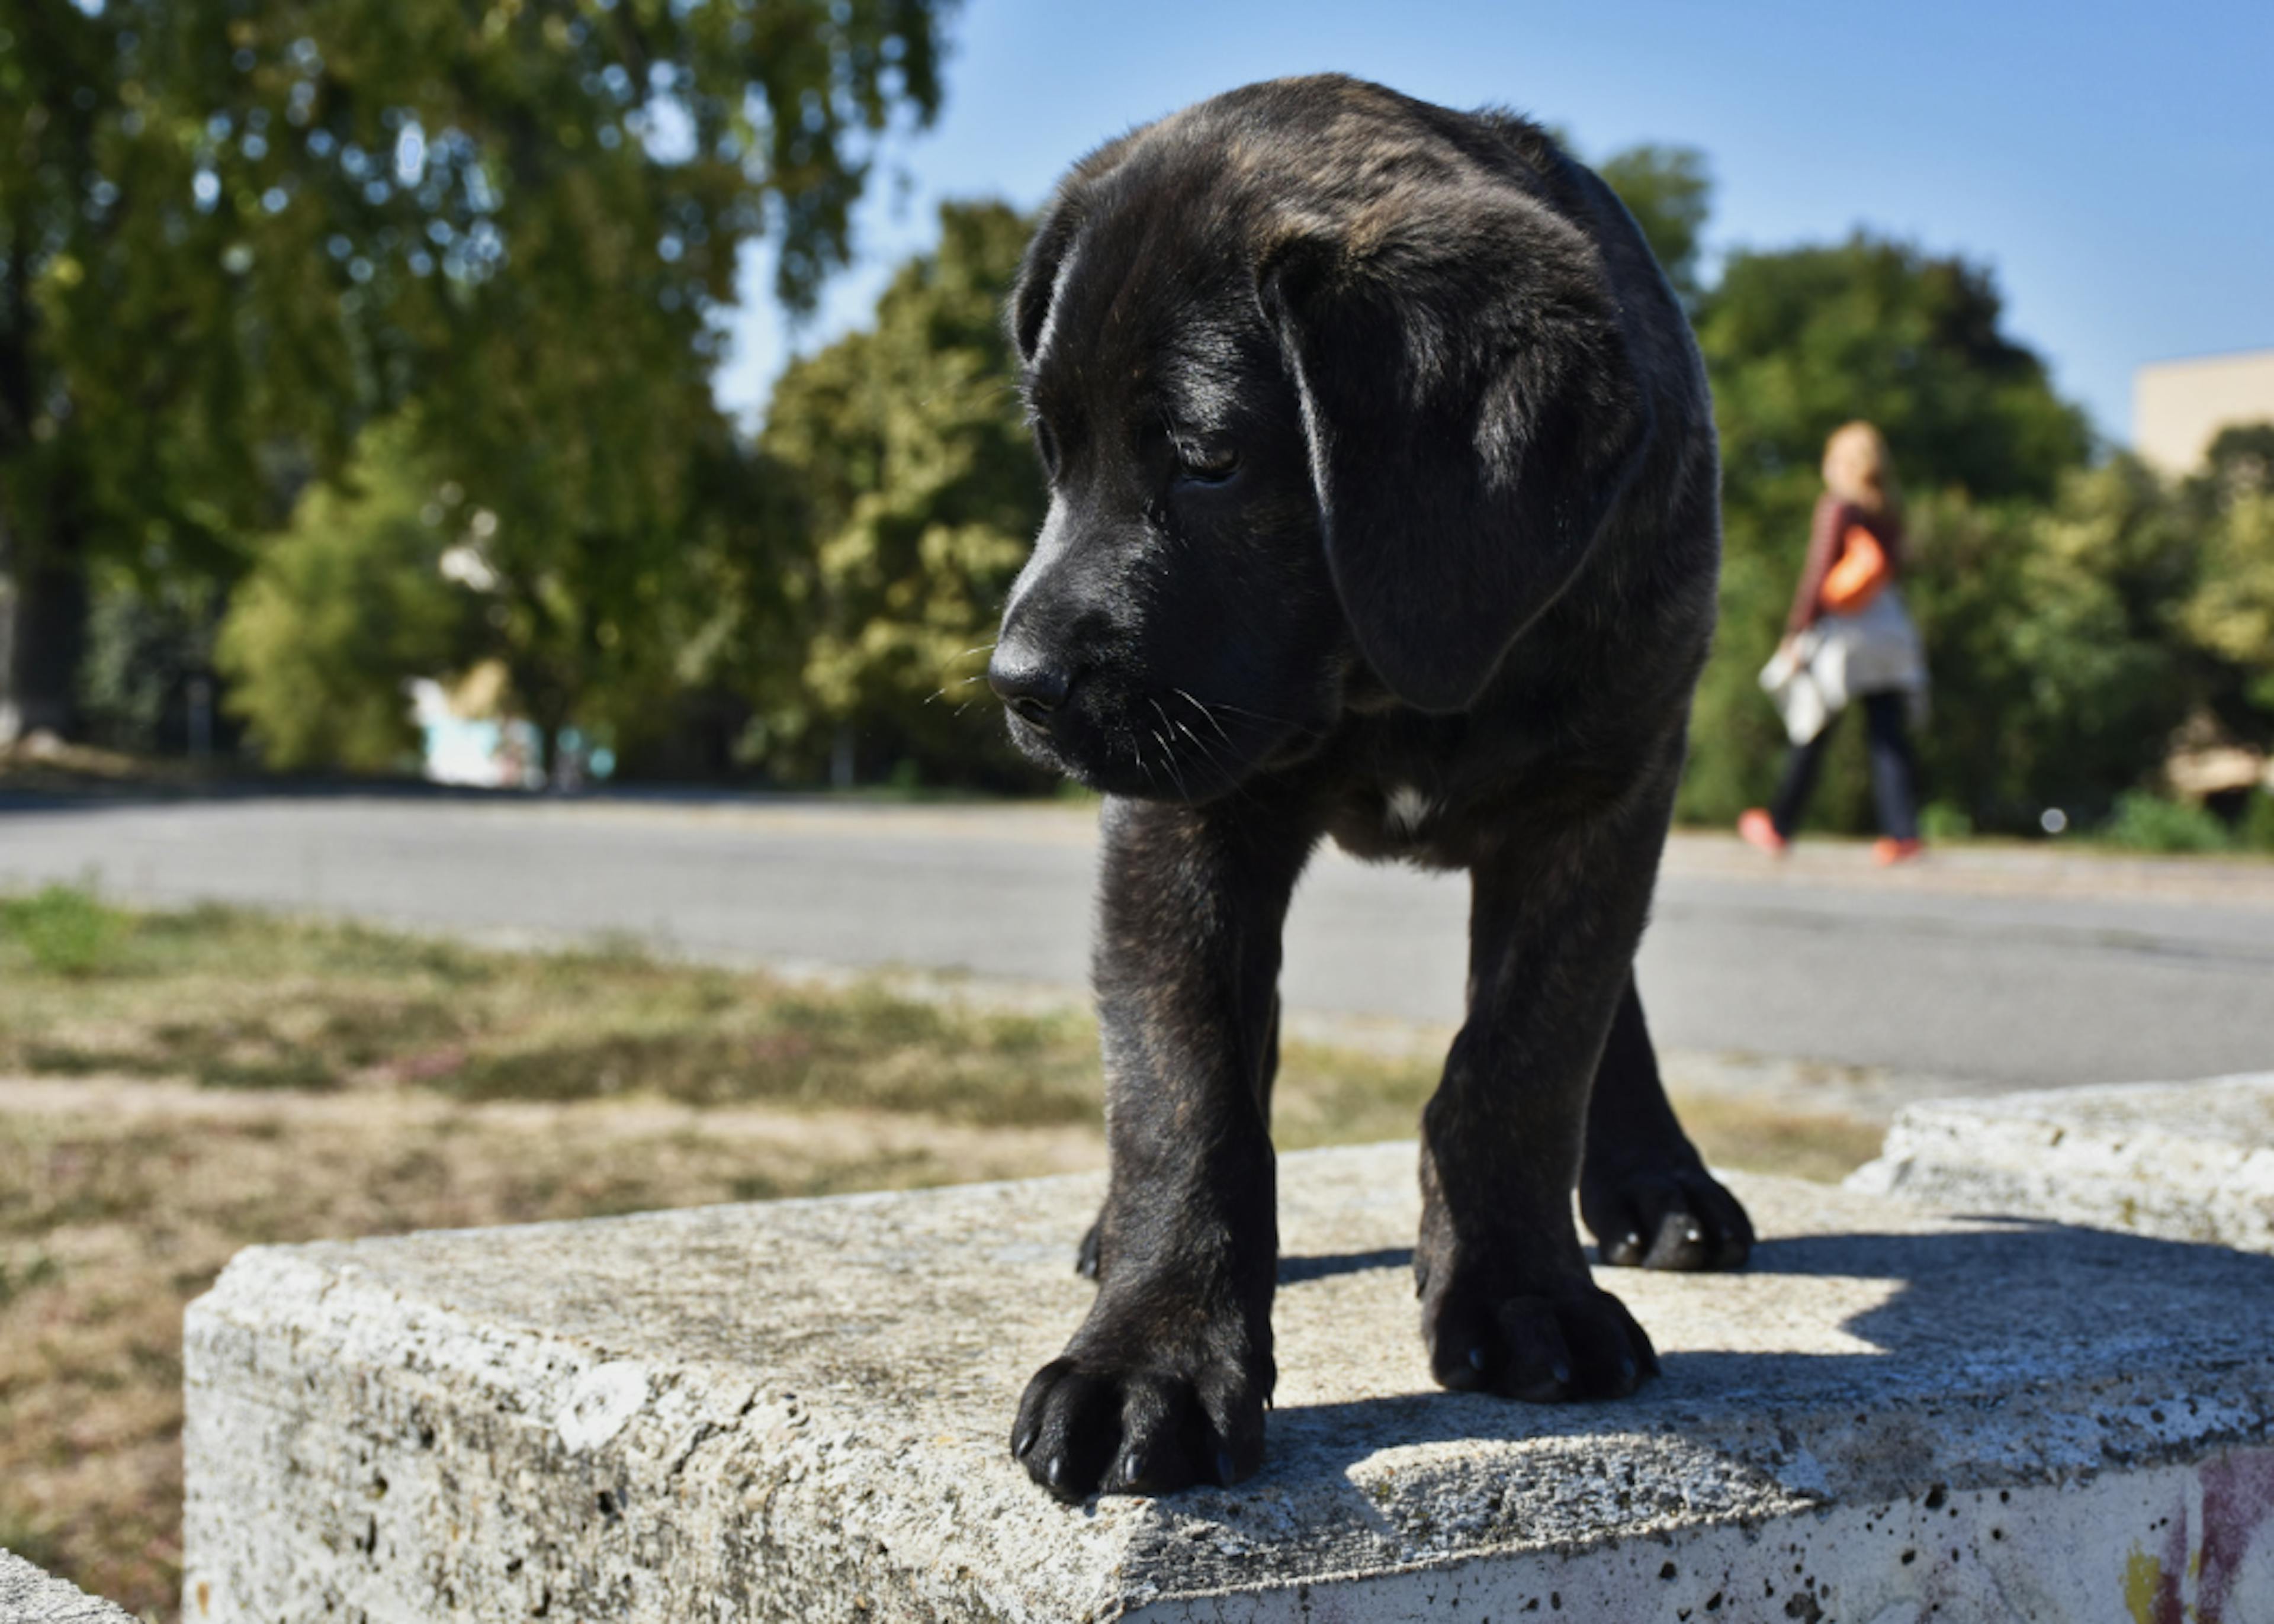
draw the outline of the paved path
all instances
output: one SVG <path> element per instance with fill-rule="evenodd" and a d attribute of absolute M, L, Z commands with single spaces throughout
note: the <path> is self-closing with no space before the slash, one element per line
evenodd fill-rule
<path fill-rule="evenodd" d="M 0 889 L 94 873 L 110 894 L 143 902 L 208 898 L 456 930 L 554 939 L 625 930 L 700 957 L 855 966 L 891 964 L 1045 983 L 1079 984 L 1088 959 L 1094 816 L 1075 808 L 894 808 L 788 801 L 548 801 L 339 795 L 254 798 L 167 804 L 0 807 Z M 1953 852 L 1894 875 L 1871 870 L 1858 848 L 1826 845 L 1775 867 L 1725 838 L 1688 836 L 1674 842 L 1641 965 L 1645 1002 L 1662 1044 L 1713 1054 L 1800 1058 L 2000 1086 L 2186 1077 L 2274 1067 L 2274 867 L 2073 859 L 2036 850 Z M 1285 991 L 1293 1009 L 1439 1022 L 1458 1019 L 1466 891 L 1459 879 L 1362 865 L 1330 853 L 1307 876 L 1290 924 Z"/>

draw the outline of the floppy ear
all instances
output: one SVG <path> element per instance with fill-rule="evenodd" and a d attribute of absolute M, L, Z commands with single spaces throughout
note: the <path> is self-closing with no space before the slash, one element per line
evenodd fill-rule
<path fill-rule="evenodd" d="M 1442 218 L 1393 229 L 1359 252 L 1336 237 L 1304 235 L 1266 257 L 1258 291 L 1299 395 L 1331 576 L 1362 656 L 1399 699 L 1427 712 L 1457 712 L 1472 705 L 1521 632 L 1549 606 L 1577 571 L 1636 457 L 1648 414 L 1615 320 L 1599 259 L 1570 226 L 1515 204 L 1495 219 L 1465 198 Z"/>
<path fill-rule="evenodd" d="M 1063 186 L 1050 202 L 1026 250 L 1005 313 L 1007 329 L 1021 367 L 1031 366 L 1036 357 L 1063 263 L 1081 223 L 1081 211 L 1068 185 Z"/>
<path fill-rule="evenodd" d="M 1044 208 L 1024 255 L 1005 313 L 1007 329 L 1021 367 L 1031 367 L 1039 353 L 1056 289 L 1066 259 L 1086 220 L 1089 199 L 1096 187 L 1118 168 L 1145 131 L 1141 128 L 1103 144 L 1076 163 L 1060 181 Z"/>

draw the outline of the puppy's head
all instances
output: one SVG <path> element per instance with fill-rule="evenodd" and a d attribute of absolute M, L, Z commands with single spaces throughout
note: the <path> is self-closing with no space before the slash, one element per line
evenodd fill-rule
<path fill-rule="evenodd" d="M 1511 645 L 1571 579 L 1625 474 L 1641 415 L 1593 244 L 1548 199 L 1570 170 L 1529 126 L 1453 116 L 1353 80 L 1324 78 L 1257 86 L 1200 105 L 1101 149 L 1062 183 L 1031 244 L 1008 313 L 1051 503 L 1033 557 L 1013 588 L 989 675 L 1028 754 L 1109 793 L 1204 800 L 1304 753 L 1353 704 L 1461 711 L 1479 701 Z"/>

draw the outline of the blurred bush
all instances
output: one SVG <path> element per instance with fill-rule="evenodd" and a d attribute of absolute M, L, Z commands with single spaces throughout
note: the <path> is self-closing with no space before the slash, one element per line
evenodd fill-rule
<path fill-rule="evenodd" d="M 2236 843 L 2247 851 L 2274 854 L 2274 791 L 2262 788 L 2250 793 L 2236 831 Z"/>
<path fill-rule="evenodd" d="M 2244 733 L 2263 729 L 2265 717 L 2274 716 L 2274 423 L 2225 429 L 2211 444 L 2202 472 L 2180 495 L 2183 521 L 2201 528 L 2199 582 L 2180 612 L 2180 624 L 2194 645 L 2225 668 L 2226 681 L 2212 697 L 2230 726 Z"/>
<path fill-rule="evenodd" d="M 305 491 L 283 531 L 266 545 L 232 598 L 215 651 L 219 667 L 232 681 L 228 702 L 270 765 L 284 770 L 416 771 L 421 746 L 406 695 L 412 678 L 463 667 L 478 645 L 471 595 L 443 572 L 454 547 L 465 548 L 461 570 L 478 568 L 463 492 L 454 484 L 422 477 L 410 425 L 398 417 L 367 432 L 342 474 Z"/>
<path fill-rule="evenodd" d="M 2235 843 L 2226 826 L 2211 812 L 2201 806 L 2171 801 L 2143 791 L 2126 791 L 2117 796 L 2113 812 L 2099 831 L 2102 839 L 2131 849 L 2162 853 L 2219 852 L 2228 849 Z"/>
<path fill-rule="evenodd" d="M 1980 829 L 2029 832 L 2048 805 L 2090 822 L 2161 765 L 2167 742 L 2197 703 L 2187 677 L 2187 650 L 2173 633 L 2171 620 L 2195 578 L 2193 537 L 2172 521 L 2165 488 L 2148 470 L 2127 456 L 2062 474 L 2052 501 L 2042 505 L 1980 506 L 1956 491 L 1934 494 L 1916 503 L 1910 516 L 1916 561 L 1907 590 L 1926 638 L 1934 683 L 1934 714 L 1920 741 L 1924 775 L 1933 791 L 1962 805 Z"/>

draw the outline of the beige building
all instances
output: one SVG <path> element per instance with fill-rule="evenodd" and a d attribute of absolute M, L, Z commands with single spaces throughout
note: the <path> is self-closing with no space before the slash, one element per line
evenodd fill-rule
<path fill-rule="evenodd" d="M 2263 350 L 2151 364 L 2137 369 L 2134 377 L 2133 447 L 2144 460 L 2168 474 L 2185 474 L 2196 469 L 2211 441 L 2221 429 L 2239 425 L 2274 421 L 2274 350 Z"/>

